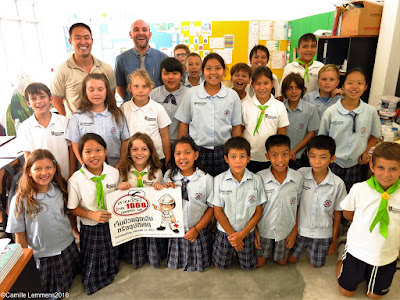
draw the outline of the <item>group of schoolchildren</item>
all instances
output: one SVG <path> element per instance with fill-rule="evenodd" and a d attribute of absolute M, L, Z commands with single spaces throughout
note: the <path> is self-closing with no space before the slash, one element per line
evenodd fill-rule
<path fill-rule="evenodd" d="M 400 144 L 384 143 L 376 148 L 370 159 L 369 150 L 377 143 L 381 128 L 376 109 L 359 99 L 367 87 L 367 77 L 362 69 L 352 69 L 345 74 L 342 90 L 338 90 L 339 72 L 335 65 L 325 65 L 313 60 L 318 42 L 313 34 L 305 34 L 299 41 L 300 58 L 286 66 L 281 86 L 268 66 L 269 51 L 259 44 L 250 53 L 251 67 L 241 62 L 231 69 L 232 89 L 222 84 L 226 69 L 224 59 L 214 52 L 202 60 L 198 54 L 191 53 L 182 61 L 188 71 L 185 78 L 181 62 L 174 58 L 166 58 L 160 65 L 162 86 L 155 88 L 146 70 L 132 72 L 129 87 L 133 98 L 118 108 L 106 76 L 99 74 L 88 74 L 82 85 L 84 100 L 68 122 L 65 118 L 50 112 L 51 94 L 45 85 L 37 83 L 28 86 L 24 95 L 35 114 L 22 123 L 18 135 L 26 148 L 26 161 L 17 193 L 11 202 L 7 229 L 23 247 L 31 246 L 45 291 L 67 291 L 72 283 L 73 276 L 81 269 L 83 285 L 87 293 L 91 294 L 111 283 L 119 270 L 119 260 L 129 261 L 135 269 L 148 262 L 156 269 L 165 259 L 169 268 L 202 271 L 213 262 L 220 269 L 228 269 L 236 252 L 241 269 L 249 270 L 263 266 L 269 256 L 279 264 L 294 263 L 307 251 L 310 264 L 316 268 L 325 266 L 327 256 L 336 253 L 341 217 L 352 220 L 343 257 L 338 264 L 338 278 L 340 293 L 349 296 L 353 295 L 359 283 L 368 280 L 368 296 L 375 298 L 388 292 L 396 267 L 400 246 L 400 194 L 398 190 L 400 171 Z M 107 211 L 105 198 L 111 191 L 148 186 L 157 189 L 181 187 L 185 234 L 183 238 L 138 238 L 113 248 L 107 222 L 112 216 Z M 159 202 L 159 209 L 170 210 L 176 205 L 169 198 Z M 366 182 L 366 163 L 374 174 Z M 80 238 L 80 254 L 73 238 Z M 77 229 L 76 217 L 80 218 L 80 233 Z M 214 216 L 217 222 L 216 229 L 211 226 Z"/>

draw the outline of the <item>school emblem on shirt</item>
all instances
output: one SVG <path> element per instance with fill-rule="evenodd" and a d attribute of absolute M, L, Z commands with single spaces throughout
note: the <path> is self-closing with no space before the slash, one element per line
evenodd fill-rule
<path fill-rule="evenodd" d="M 343 123 L 343 121 L 332 121 L 332 125 L 342 125 Z"/>
<path fill-rule="evenodd" d="M 265 118 L 269 119 L 273 119 L 274 120 L 278 119 L 278 116 L 270 115 L 266 114 L 265 117 Z"/>
<path fill-rule="evenodd" d="M 195 100 L 194 105 L 201 106 L 205 106 L 206 104 L 206 102 L 200 102 L 196 101 Z"/>
<path fill-rule="evenodd" d="M 327 199 L 324 203 L 324 207 L 331 207 L 332 203 L 332 201 L 328 199 L 328 201 Z"/>
<path fill-rule="evenodd" d="M 202 194 L 200 193 L 196 193 L 195 195 L 195 199 L 198 200 L 200 200 L 202 196 Z"/>
<path fill-rule="evenodd" d="M 114 134 L 116 133 L 116 127 L 112 127 L 111 129 L 111 133 Z"/>
<path fill-rule="evenodd" d="M 114 188 L 118 185 L 116 184 L 106 184 L 106 188 L 109 188 L 107 189 L 112 188 Z"/>
<path fill-rule="evenodd" d="M 304 123 L 299 123 L 298 125 L 298 129 L 302 130 L 304 127 Z"/>
<path fill-rule="evenodd" d="M 224 115 L 227 116 L 228 116 L 229 112 L 229 109 L 227 109 L 224 111 Z"/>
<path fill-rule="evenodd" d="M 361 134 L 365 134 L 366 132 L 366 127 L 362 127 L 360 131 Z"/>
<path fill-rule="evenodd" d="M 156 121 L 156 118 L 153 118 L 146 116 L 143 118 L 147 121 Z"/>
<path fill-rule="evenodd" d="M 388 211 L 395 214 L 400 214 L 400 209 L 392 207 L 393 206 L 388 206 Z"/>
<path fill-rule="evenodd" d="M 142 190 L 132 190 L 128 192 L 128 195 L 121 196 L 115 203 L 113 209 L 114 213 L 120 216 L 127 216 L 139 214 L 145 211 L 150 207 L 150 203 L 146 196 L 145 192 Z"/>
<path fill-rule="evenodd" d="M 64 135 L 64 132 L 59 132 L 51 131 L 51 135 L 56 136 L 60 136 Z"/>
<path fill-rule="evenodd" d="M 294 197 L 292 197 L 290 201 L 290 204 L 295 204 L 296 202 L 296 198 Z"/>
<path fill-rule="evenodd" d="M 251 194 L 248 198 L 249 203 L 254 203 L 255 201 L 255 197 L 252 195 Z"/>

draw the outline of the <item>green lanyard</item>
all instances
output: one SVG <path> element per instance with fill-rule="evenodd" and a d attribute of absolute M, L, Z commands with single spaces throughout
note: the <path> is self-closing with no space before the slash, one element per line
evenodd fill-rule
<path fill-rule="evenodd" d="M 313 64 L 314 59 L 313 59 L 308 63 L 306 63 L 300 60 L 301 59 L 296 59 L 296 63 L 297 62 L 305 68 L 304 78 L 305 80 L 307 76 L 307 79 L 308 83 L 310 81 L 309 74 L 309 66 Z"/>
<path fill-rule="evenodd" d="M 147 173 L 145 172 L 141 172 L 139 175 L 138 171 L 134 170 L 132 171 L 137 177 L 138 187 L 143 187 L 142 177 L 143 179 L 143 176 Z"/>
<path fill-rule="evenodd" d="M 261 111 L 261 112 L 257 121 L 257 123 L 255 129 L 253 133 L 253 135 L 254 137 L 256 133 L 259 133 L 259 128 L 262 121 L 263 117 L 265 113 L 265 110 L 269 107 L 266 105 L 258 105 L 258 107 Z"/>
<path fill-rule="evenodd" d="M 387 209 L 388 202 L 390 195 L 399 189 L 400 179 L 397 180 L 395 184 L 394 184 L 385 191 L 376 179 L 374 175 L 373 175 L 365 182 L 373 189 L 380 193 L 381 193 L 381 201 L 376 215 L 370 227 L 370 233 L 379 221 L 380 223 L 380 232 L 387 240 L 388 231 L 389 217 Z"/>
<path fill-rule="evenodd" d="M 103 189 L 102 180 L 105 178 L 106 174 L 102 174 L 101 176 L 97 177 L 98 176 L 90 178 L 92 181 L 96 183 L 96 199 L 97 207 L 104 210 L 107 210 L 107 207 L 105 206 L 104 197 L 104 193 Z M 81 166 L 80 171 L 85 174 Z"/>

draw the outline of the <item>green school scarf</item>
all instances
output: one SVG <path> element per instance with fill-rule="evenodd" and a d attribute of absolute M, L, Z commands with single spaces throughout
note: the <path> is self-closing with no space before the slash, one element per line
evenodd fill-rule
<path fill-rule="evenodd" d="M 104 193 L 103 189 L 102 180 L 105 178 L 106 174 L 103 174 L 102 176 L 89 178 L 94 182 L 96 182 L 96 197 L 97 207 L 104 210 L 108 210 L 107 209 L 104 202 Z M 81 166 L 80 170 L 83 174 L 84 172 L 83 170 Z"/>
<path fill-rule="evenodd" d="M 269 107 L 266 105 L 258 105 L 258 107 L 261 111 L 261 112 L 257 121 L 257 123 L 255 129 L 253 133 L 253 135 L 254 137 L 256 133 L 259 133 L 259 128 L 262 121 L 263 117 L 265 113 L 265 110 Z"/>
<path fill-rule="evenodd" d="M 373 175 L 365 182 L 373 189 L 380 193 L 381 193 L 381 201 L 376 215 L 370 227 L 370 233 L 379 221 L 380 223 L 380 232 L 387 240 L 388 231 L 389 217 L 387 209 L 388 201 L 389 198 L 392 193 L 396 192 L 399 187 L 400 179 L 397 180 L 395 184 L 394 184 L 385 191 L 380 184 L 376 179 L 374 175 Z"/>
<path fill-rule="evenodd" d="M 142 177 L 148 172 L 141 172 L 139 175 L 138 171 L 134 170 L 131 172 L 134 173 L 137 177 L 138 187 L 143 187 Z"/>
<path fill-rule="evenodd" d="M 308 63 L 306 63 L 300 60 L 301 59 L 296 59 L 296 63 L 297 62 L 305 68 L 304 78 L 305 80 L 307 76 L 307 80 L 308 82 L 310 81 L 309 74 L 309 69 L 308 71 L 309 66 L 313 63 L 314 59 L 313 59 Z"/>

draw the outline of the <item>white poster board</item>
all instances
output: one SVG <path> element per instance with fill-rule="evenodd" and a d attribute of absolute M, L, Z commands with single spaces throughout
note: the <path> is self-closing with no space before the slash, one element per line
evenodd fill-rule
<path fill-rule="evenodd" d="M 107 195 L 107 204 L 108 212 L 112 214 L 109 224 L 113 247 L 136 238 L 145 237 L 159 237 L 175 238 L 184 236 L 184 229 L 182 208 L 181 187 L 168 189 L 166 188 L 158 191 L 151 187 L 146 187 L 142 188 L 134 188 L 127 190 L 118 190 Z"/>

